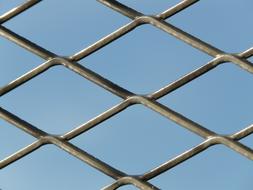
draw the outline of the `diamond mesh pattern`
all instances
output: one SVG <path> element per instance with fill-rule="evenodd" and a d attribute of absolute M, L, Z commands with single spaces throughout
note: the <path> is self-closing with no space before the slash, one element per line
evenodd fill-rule
<path fill-rule="evenodd" d="M 181 87 L 213 69 L 217 66 L 226 62 L 230 62 L 239 66 L 238 68 L 253 73 L 253 64 L 248 60 L 253 54 L 253 47 L 239 54 L 229 54 L 187 33 L 165 21 L 165 20 L 199 1 L 197 0 L 185 0 L 172 7 L 158 15 L 149 16 L 141 13 L 114 0 L 97 0 L 112 9 L 132 19 L 132 21 L 74 55 L 67 57 L 61 57 L 28 40 L 3 26 L 2 24 L 30 8 L 42 0 L 29 0 L 21 5 L 0 16 L 0 35 L 42 58 L 46 61 L 34 69 L 28 72 L 6 85 L 0 88 L 0 96 L 8 93 L 17 87 L 25 83 L 56 65 L 64 67 L 78 74 L 122 99 L 122 102 L 99 115 L 82 125 L 62 135 L 52 135 L 34 126 L 11 113 L 3 108 L 0 108 L 0 117 L 20 129 L 38 139 L 28 146 L 0 161 L 0 167 L 1 169 L 47 144 L 53 144 L 100 171 L 106 175 L 115 179 L 115 183 L 109 185 L 102 189 L 111 190 L 116 189 L 124 185 L 131 184 L 142 190 L 160 189 L 147 182 L 151 179 L 156 177 L 214 145 L 218 144 L 222 144 L 253 161 L 253 150 L 238 141 L 253 133 L 253 124 L 234 134 L 228 135 L 221 135 L 206 128 L 164 105 L 157 102 L 158 99 Z M 142 175 L 131 176 L 121 171 L 96 158 L 68 141 L 85 132 L 134 104 L 141 104 L 169 119 L 204 139 L 202 143 L 147 172 Z M 210 62 L 155 92 L 147 95 L 139 95 L 121 87 L 78 63 L 82 59 L 100 49 L 143 24 L 149 24 L 160 29 L 167 33 L 201 51 L 213 57 Z"/>

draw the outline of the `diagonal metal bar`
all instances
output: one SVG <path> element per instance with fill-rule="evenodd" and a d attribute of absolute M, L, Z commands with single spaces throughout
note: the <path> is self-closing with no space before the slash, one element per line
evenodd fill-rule
<path fill-rule="evenodd" d="M 97 0 L 100 2 L 111 8 L 132 19 L 141 19 L 144 23 L 148 23 L 153 25 L 160 29 L 161 29 L 179 39 L 204 52 L 214 57 L 223 57 L 226 61 L 231 61 L 239 65 L 244 69 L 252 73 L 253 73 L 253 64 L 248 61 L 235 56 L 230 54 L 226 54 L 222 51 L 203 41 L 164 21 L 152 16 L 139 16 L 143 14 L 137 11 L 122 4 L 115 0 Z M 142 97 L 138 97 L 140 103 L 150 108 L 173 121 L 195 133 L 202 137 L 207 138 L 211 137 L 216 137 L 215 133 L 186 118 L 180 114 L 154 101 L 150 101 L 147 99 Z M 231 139 L 218 136 L 218 140 L 223 144 L 237 151 L 250 159 L 253 159 L 253 151 L 249 149 L 245 152 L 246 148 L 242 144 L 238 143 L 238 144 L 231 140 Z"/>
<path fill-rule="evenodd" d="M 17 34 L 13 33 L 7 29 L 3 27 L 0 31 L 2 31 L 2 35 L 10 40 L 11 40 L 23 47 L 33 52 L 41 57 L 46 59 L 50 59 L 51 57 L 55 57 L 56 55 L 46 50 L 35 44 L 34 44 L 28 40 L 23 38 L 20 36 L 17 37 Z M 107 44 L 107 41 L 111 42 L 112 40 L 113 42 L 115 36 L 113 32 L 112 35 L 107 38 L 107 37 L 102 39 L 85 49 L 81 52 L 74 55 L 75 56 L 70 56 L 70 60 L 75 60 L 76 56 L 81 57 L 78 55 L 82 54 L 84 56 L 86 56 L 102 47 Z M 161 15 L 165 15 L 167 16 L 162 18 L 167 18 L 172 15 L 176 12 L 189 6 L 193 4 L 198 1 L 193 0 L 189 0 L 187 1 L 183 1 L 177 5 L 168 10 L 161 14 Z M 41 72 L 41 70 L 45 71 L 48 67 L 54 65 L 50 63 L 46 64 L 46 63 L 42 66 L 36 70 L 31 73 L 30 74 L 30 78 L 32 78 L 37 75 L 33 75 Z M 11 90 L 12 88 L 9 87 L 14 86 L 16 85 L 14 84 L 18 84 L 18 81 L 21 83 L 25 81 L 22 79 L 26 78 L 24 76 L 23 78 L 12 82 L 9 86 L 4 89 L 3 88 L 1 88 L 0 95 L 3 95 L 8 90 L 4 90 L 7 89 Z M 229 60 L 227 55 L 225 55 L 223 59 L 225 63 L 226 62 L 226 58 L 228 62 Z M 29 42 L 24 45 L 21 41 L 25 41 Z M 35 71 L 40 71 L 38 72 Z"/>
<path fill-rule="evenodd" d="M 165 163 L 161 165 L 140 177 L 142 179 L 149 180 L 170 169 L 185 161 L 194 156 L 198 154 L 211 146 L 218 144 L 215 139 L 211 138 L 209 139 L 208 139 L 191 149 L 177 156 Z M 253 125 L 251 125 L 246 128 L 232 135 L 228 135 L 227 137 L 232 139 L 236 141 L 238 141 L 244 138 L 253 133 Z"/>
<path fill-rule="evenodd" d="M 78 61 L 95 52 L 96 51 L 97 51 L 106 45 L 114 41 L 115 40 L 131 31 L 137 27 L 143 24 L 141 21 L 140 23 L 138 19 L 135 19 L 135 20 L 123 26 L 110 34 L 99 40 L 93 44 L 70 57 L 70 59 L 74 61 Z M 156 16 L 161 19 L 166 19 L 172 16 L 176 13 L 183 10 L 200 0 L 184 0 L 173 7 L 158 15 Z M 140 13 L 135 13 L 138 14 L 142 14 Z"/>
<path fill-rule="evenodd" d="M 43 48 L 19 35 L 18 35 L 5 27 L 0 25 L 0 35 L 5 38 L 15 43 L 31 52 L 40 57 L 43 59 L 48 60 L 56 56 L 55 54 Z"/>
<path fill-rule="evenodd" d="M 83 58 L 92 53 L 98 50 L 106 45 L 111 42 L 115 40 L 133 29 L 137 26 L 141 25 L 141 23 L 137 22 L 132 22 L 124 26 L 107 36 L 103 38 L 97 42 L 88 47 L 72 56 L 70 56 L 70 59 L 74 61 L 78 61 Z M 11 10 L 5 14 L 1 16 L 0 17 L 0 24 L 5 22 L 10 19 L 26 10 L 27 9 L 41 1 L 42 0 L 30 0 L 18 7 Z M 178 12 L 190 6 L 200 0 L 184 0 L 173 7 L 164 12 L 159 15 L 156 16 L 159 18 L 164 19 L 168 18 L 172 16 Z"/>
<path fill-rule="evenodd" d="M 6 38 L 31 52 L 40 56 L 44 59 L 49 60 L 47 61 L 51 61 L 54 63 L 45 63 L 46 66 L 46 64 L 50 64 L 54 65 L 56 64 L 60 64 L 84 77 L 101 87 L 122 98 L 126 98 L 131 95 L 134 95 L 127 90 L 106 79 L 94 72 L 86 68 L 80 64 L 76 62 L 72 62 L 68 60 L 68 58 L 61 57 L 57 56 L 53 53 L 26 39 L 2 26 L 0 26 L 0 35 L 1 35 Z M 41 69 L 40 67 L 40 71 L 43 70 L 43 65 Z M 33 76 L 33 77 L 36 76 L 36 72 L 35 72 Z M 56 57 L 54 58 L 52 60 L 52 57 Z"/>
<path fill-rule="evenodd" d="M 194 156 L 205 150 L 211 146 L 218 144 L 214 139 L 210 138 L 211 139 L 208 139 L 191 149 L 177 156 L 165 163 L 150 171 L 146 173 L 142 176 L 140 178 L 145 180 L 149 180 L 170 169 L 185 161 Z M 238 141 L 252 134 L 253 132 L 253 125 L 250 125 L 244 129 L 232 135 L 231 135 L 226 136 L 236 141 Z"/>
<path fill-rule="evenodd" d="M 0 24 L 4 24 L 2 23 L 6 22 L 11 19 L 25 11 L 38 3 L 42 1 L 43 0 L 29 0 L 27 1 L 23 4 L 12 9 L 4 14 L 0 16 Z"/>
<path fill-rule="evenodd" d="M 98 1 L 112 9 L 130 18 L 131 19 L 135 19 L 144 24 L 150 24 L 166 32 L 183 41 L 200 50 L 214 57 L 224 53 L 224 52 L 216 48 L 211 45 L 206 43 L 195 37 L 187 33 L 176 27 L 171 25 L 159 18 L 156 18 L 156 16 L 147 16 L 141 13 L 140 13 L 133 9 L 126 6 L 126 5 L 122 4 L 115 0 L 98 0 Z M 125 14 L 126 11 L 129 14 Z"/>
<path fill-rule="evenodd" d="M 219 56 L 221 57 L 215 58 L 206 64 L 189 73 L 177 80 L 164 87 L 153 93 L 148 96 L 151 98 L 158 99 L 170 93 L 186 84 L 195 79 L 210 71 L 216 67 L 223 63 L 227 63 L 227 59 L 222 56 Z M 235 55 L 244 59 L 247 59 L 253 56 L 253 48 L 251 48 L 239 54 L 237 54 Z"/>
<path fill-rule="evenodd" d="M 180 125 L 204 138 L 207 138 L 211 136 L 216 135 L 215 133 L 194 122 L 180 114 L 153 100 L 143 97 L 139 96 L 135 96 L 135 94 L 115 84 L 92 71 L 75 62 L 74 63 L 66 59 L 56 57 L 58 58 L 52 59 L 60 63 L 66 67 L 98 85 L 107 90 L 120 97 L 124 99 L 131 97 L 136 103 L 140 103 L 164 116 Z M 31 44 L 29 41 L 12 32 L 5 30 L 3 32 L 5 36 L 6 36 L 11 40 L 21 46 L 28 49 L 30 48 Z M 243 155 L 251 159 L 253 158 L 252 154 L 249 150 L 245 150 L 243 146 L 234 142 L 232 142 L 228 139 L 222 139 L 224 144 L 231 148 Z M 37 45 L 33 47 L 37 48 L 35 49 L 41 48 Z"/>
<path fill-rule="evenodd" d="M 194 4 L 198 2 L 200 0 L 184 0 L 180 2 L 174 6 L 161 13 L 156 16 L 156 17 L 164 20 L 172 16 L 173 16 L 178 13 L 189 7 Z"/>
<path fill-rule="evenodd" d="M 140 103 L 150 108 L 182 126 L 195 133 L 205 138 L 216 134 L 209 130 L 190 120 L 186 118 L 180 114 L 158 103 L 148 99 L 137 96 L 127 90 L 120 87 L 97 74 L 92 71 L 87 69 L 81 65 L 77 63 L 73 63 L 63 58 L 57 58 L 53 59 L 79 74 L 84 77 L 120 97 L 125 99 L 131 96 L 135 99 L 136 103 Z M 12 32 L 5 30 L 1 32 L 3 32 L 5 36 L 19 45 L 25 48 L 30 49 L 31 43 L 27 40 Z M 250 158 L 251 160 L 251 152 L 249 155 L 244 153 L 243 152 L 241 145 L 237 145 L 231 146 L 231 143 L 229 143 L 225 139 L 226 144 L 235 150 L 239 150 L 240 153 Z M 41 48 L 36 45 L 32 46 L 36 50 Z"/>
<path fill-rule="evenodd" d="M 72 144 L 66 141 L 62 138 L 57 136 L 51 135 L 35 127 L 29 123 L 21 119 L 0 107 L 0 117 L 3 119 L 36 138 L 44 144 L 53 144 L 72 155 L 91 166 L 97 169 L 107 175 L 115 179 L 120 179 L 126 177 L 131 184 L 135 185 L 141 189 L 144 190 L 154 190 L 152 189 L 158 190 L 158 188 L 152 185 L 147 182 L 143 182 L 139 179 L 132 177 L 128 176 L 124 173 L 118 170 L 98 159 Z"/>
<path fill-rule="evenodd" d="M 209 44 L 190 34 L 189 34 L 182 30 L 160 19 L 155 16 L 138 16 L 142 13 L 140 13 L 114 0 L 97 0 L 100 2 L 124 15 L 129 17 L 129 18 L 138 20 L 144 24 L 150 24 L 160 29 L 181 40 L 195 48 L 200 50 L 213 57 L 217 57 L 224 56 L 227 60 L 232 62 L 238 65 L 244 69 L 251 73 L 253 73 L 253 64 L 247 60 L 241 59 L 231 54 L 227 54 L 221 50 Z M 125 14 L 126 10 L 128 14 Z"/>
<path fill-rule="evenodd" d="M 218 144 L 213 138 L 209 138 L 211 139 L 208 139 L 196 146 L 175 157 L 159 166 L 144 174 L 139 176 L 139 178 L 143 180 L 148 181 L 154 178 L 178 165 L 202 152 L 212 146 Z M 246 128 L 232 135 L 226 136 L 232 139 L 237 141 L 242 139 L 253 133 L 253 125 L 251 125 Z M 108 185 L 106 190 L 113 190 L 125 185 L 124 183 L 120 181 L 120 179 L 110 185 Z"/>
<path fill-rule="evenodd" d="M 103 113 L 92 119 L 86 123 L 76 128 L 69 132 L 64 135 L 61 135 L 60 137 L 66 140 L 70 140 L 85 132 L 94 127 L 100 123 L 108 119 L 114 115 L 120 112 L 126 108 L 130 105 L 130 101 L 128 100 L 127 100 L 123 102 L 110 109 Z M 29 145 L 25 148 L 17 152 L 5 159 L 1 161 L 0 162 L 0 168 L 3 168 L 16 161 L 24 156 L 29 154 L 35 150 L 40 146 L 42 142 L 39 139 L 40 143 L 36 143 L 36 145 L 33 145 L 33 143 Z"/>
<path fill-rule="evenodd" d="M 103 188 L 101 189 L 104 190 L 114 190 L 124 185 L 126 185 L 130 184 L 134 185 L 140 189 L 145 190 L 153 190 L 157 188 L 154 185 L 153 187 L 151 186 L 146 182 L 140 181 L 140 179 L 130 176 L 132 177 L 126 176 L 128 177 L 123 177 L 118 180 L 114 183 L 110 185 Z"/>
<path fill-rule="evenodd" d="M 51 135 L 35 127 L 12 114 L 4 109 L 0 108 L 0 116 L 4 119 L 38 139 L 33 143 L 1 161 L 0 162 L 0 169 L 25 156 L 46 144 L 53 144 L 57 146 L 109 176 L 117 180 L 115 183 L 104 188 L 109 190 L 116 189 L 122 185 L 131 184 L 143 190 L 159 189 L 145 181 L 149 180 L 185 161 L 212 146 L 216 144 L 222 144 L 228 147 L 250 159 L 253 160 L 253 150 L 237 141 L 251 134 L 253 130 L 252 125 L 232 135 L 219 135 L 163 105 L 155 101 L 211 70 L 222 63 L 231 62 L 238 65 L 243 69 L 253 73 L 253 64 L 246 59 L 253 55 L 253 47 L 244 52 L 237 54 L 228 54 L 219 49 L 164 21 L 165 19 L 174 15 L 197 2 L 199 0 L 184 0 L 173 7 L 155 16 L 148 16 L 141 13 L 114 0 L 98 0 L 111 8 L 132 19 L 133 21 L 77 53 L 72 56 L 66 57 L 61 57 L 39 46 L 19 35 L 0 25 L 0 35 L 14 42 L 20 46 L 37 55 L 46 60 L 44 63 L 15 80 L 0 89 L 0 96 L 5 94 L 56 65 L 62 65 L 101 87 L 122 98 L 122 102 L 80 126 L 61 136 Z M 68 142 L 70 140 L 96 126 L 100 123 L 119 113 L 133 104 L 141 104 L 159 113 L 163 116 L 171 120 L 194 133 L 204 138 L 204 142 L 172 159 L 152 170 L 140 176 L 130 176 L 108 165 Z M 214 59 L 201 67 L 153 93 L 146 96 L 137 95 L 119 86 L 88 69 L 76 62 L 98 50 L 134 29 L 143 24 L 150 24 L 164 31 L 198 49 L 214 57 Z M 2 24 L 38 3 L 41 0 L 29 0 L 23 4 L 0 16 L 0 24 Z"/>

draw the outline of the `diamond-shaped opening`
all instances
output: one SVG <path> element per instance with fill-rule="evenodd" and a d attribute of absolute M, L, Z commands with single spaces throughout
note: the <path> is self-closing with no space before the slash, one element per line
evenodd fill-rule
<path fill-rule="evenodd" d="M 0 120 L 0 160 L 1 160 L 9 156 L 17 151 L 18 151 L 31 143 L 35 141 L 35 138 L 26 133 L 12 125 L 8 123 L 1 119 Z"/>
<path fill-rule="evenodd" d="M 1 47 L 0 45 L 1 59 L 0 66 L 1 70 L 0 75 L 0 87 L 4 86 L 5 85 L 14 80 L 43 62 L 43 60 L 39 57 L 22 48 L 11 42 L 5 39 L 0 37 L 0 41 Z"/>
<path fill-rule="evenodd" d="M 187 189 L 204 189 L 208 190 L 219 189 L 225 189 L 236 190 L 241 189 L 248 190 L 252 189 L 252 172 L 253 168 L 252 161 L 246 158 L 222 145 L 219 145 L 212 147 L 187 161 L 151 180 L 149 182 L 163 189 L 176 189 L 180 190 Z"/>
<path fill-rule="evenodd" d="M 0 174 L 1 188 L 4 189 L 21 190 L 19 189 L 34 190 L 32 189 L 42 190 L 49 189 L 47 190 L 57 189 L 66 190 L 73 189 L 77 190 L 86 189 L 100 189 L 105 186 L 113 182 L 114 180 L 77 159 L 58 148 L 52 145 L 48 145 L 41 148 L 29 155 L 14 163 L 1 171 Z"/>
<path fill-rule="evenodd" d="M 71 129 L 92 118 L 118 103 L 120 99 L 107 91 L 90 82 L 82 77 L 65 68 L 62 66 L 58 66 L 52 68 L 18 88 L 1 98 L 1 105 L 18 116 L 34 125 L 48 132 L 57 133 L 61 133 Z"/>
<path fill-rule="evenodd" d="M 245 49 L 252 46 L 253 42 L 252 36 L 253 28 L 251 24 L 253 15 L 252 9 L 253 1 L 248 0 L 242 1 L 235 1 L 225 0 L 223 1 L 200 1 L 194 5 L 171 18 L 170 22 L 171 22 L 182 29 L 200 38 L 201 39 L 210 43 L 217 47 L 230 52 L 240 52 Z M 224 15 L 224 9 L 226 13 Z M 239 13 L 241 14 L 234 14 Z"/>
<path fill-rule="evenodd" d="M 244 144 L 252 149 L 253 149 L 253 134 L 249 135 L 251 136 L 246 137 L 241 140 L 239 141 Z"/>
<path fill-rule="evenodd" d="M 230 63 L 227 63 L 212 70 L 206 74 L 198 78 L 161 99 L 160 102 L 172 108 L 178 112 L 212 130 L 219 133 L 228 134 L 236 132 L 252 123 L 252 109 L 253 103 L 251 99 L 253 91 L 252 87 L 253 79 L 252 75 L 235 65 Z"/>
<path fill-rule="evenodd" d="M 123 186 L 117 189 L 122 190 L 139 190 L 139 188 L 138 188 L 133 185 L 127 185 Z"/>
<path fill-rule="evenodd" d="M 24 0 L 11 0 L 13 1 L 5 0 L 1 0 L 1 4 L 0 15 L 1 15 L 18 6 L 24 3 L 26 1 Z"/>
<path fill-rule="evenodd" d="M 90 153 L 103 160 L 107 163 L 121 170 L 130 174 L 138 174 L 143 173 L 150 169 L 159 165 L 174 156 L 202 141 L 202 139 L 196 135 L 191 134 L 190 132 L 179 126 L 155 112 L 142 106 L 133 106 L 99 125 L 91 130 L 72 140 L 72 142 L 78 146 L 83 148 Z"/>
<path fill-rule="evenodd" d="M 95 1 L 85 1 L 77 0 L 75 1 L 62 1 L 60 5 L 58 1 L 42 1 L 37 5 L 29 9 L 22 14 L 6 23 L 5 25 L 19 34 L 48 49 L 61 55 L 68 55 L 73 54 L 93 43 L 101 38 L 117 29 L 129 21 L 129 19 L 125 17 L 120 17 L 116 12 L 104 7 L 105 6 Z"/>
<path fill-rule="evenodd" d="M 132 1 L 124 0 L 120 0 L 118 1 L 125 5 L 126 5 L 138 11 L 143 13 L 144 14 L 149 14 L 147 15 L 154 14 L 158 14 L 179 3 L 181 1 L 179 0 L 161 1 Z"/>
<path fill-rule="evenodd" d="M 85 65 L 120 85 L 133 91 L 139 93 L 147 93 L 152 92 L 166 85 L 185 73 L 189 72 L 210 60 L 209 56 L 191 47 L 162 31 L 149 25 L 144 25 L 136 29 L 130 33 L 109 45 L 104 48 L 95 54 L 88 57 L 82 61 Z"/>

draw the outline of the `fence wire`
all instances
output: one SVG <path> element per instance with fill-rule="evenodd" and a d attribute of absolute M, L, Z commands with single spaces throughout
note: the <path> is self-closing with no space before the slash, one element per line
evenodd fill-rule
<path fill-rule="evenodd" d="M 53 144 L 108 176 L 114 178 L 115 182 L 103 188 L 105 190 L 113 190 L 125 185 L 131 184 L 142 190 L 160 189 L 147 181 L 154 178 L 187 160 L 214 145 L 222 144 L 253 161 L 253 150 L 238 141 L 253 133 L 253 124 L 236 133 L 229 135 L 222 135 L 208 129 L 166 106 L 158 102 L 157 100 L 206 73 L 223 63 L 230 62 L 237 65 L 246 71 L 253 73 L 253 64 L 248 60 L 253 54 L 253 48 L 248 49 L 242 53 L 234 54 L 227 53 L 193 36 L 165 21 L 168 18 L 198 2 L 200 0 L 185 0 L 157 15 L 145 15 L 121 3 L 114 0 L 98 0 L 99 2 L 133 20 L 132 21 L 77 53 L 68 57 L 59 56 L 52 52 L 34 43 L 3 26 L 2 24 L 30 8 L 42 0 L 28 0 L 23 4 L 7 12 L 0 17 L 0 35 L 42 58 L 46 61 L 45 62 L 4 86 L 0 90 L 0 95 L 2 96 L 54 66 L 58 65 L 63 66 L 117 96 L 122 98 L 122 102 L 98 115 L 84 124 L 62 135 L 55 135 L 45 132 L 6 110 L 0 106 L 0 117 L 14 126 L 38 139 L 36 141 L 11 155 L 0 161 L 0 168 L 2 169 L 27 155 L 41 147 L 47 144 Z M 188 130 L 203 138 L 203 142 L 147 172 L 142 175 L 129 175 L 109 165 L 69 142 L 72 139 L 114 116 L 134 104 L 142 104 L 147 108 L 157 112 Z M 211 61 L 155 92 L 147 95 L 139 95 L 127 90 L 89 69 L 88 69 L 77 62 L 100 49 L 143 24 L 149 24 L 167 33 L 201 51 L 213 57 Z"/>

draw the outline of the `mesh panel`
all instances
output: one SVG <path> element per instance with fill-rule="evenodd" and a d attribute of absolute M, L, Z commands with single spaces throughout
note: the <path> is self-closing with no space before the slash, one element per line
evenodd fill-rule
<path fill-rule="evenodd" d="M 154 178 L 209 148 L 214 145 L 222 144 L 253 161 L 253 150 L 238 141 L 253 133 L 253 124 L 231 135 L 221 135 L 195 122 L 166 106 L 156 101 L 213 69 L 222 63 L 229 62 L 239 66 L 238 68 L 253 73 L 253 64 L 248 60 L 253 54 L 253 47 L 239 54 L 229 54 L 187 33 L 165 21 L 165 20 L 199 1 L 197 0 L 186 0 L 181 2 L 158 15 L 150 16 L 141 13 L 114 0 L 99 0 L 99 2 L 133 20 L 115 31 L 79 52 L 69 57 L 62 57 L 30 41 L 1 25 L 0 28 L 0 35 L 4 37 L 45 60 L 45 62 L 37 67 L 11 82 L 0 89 L 1 96 L 5 95 L 17 87 L 25 83 L 56 65 L 64 67 L 90 81 L 117 96 L 122 98 L 122 102 L 98 115 L 84 124 L 62 135 L 52 135 L 36 127 L 3 108 L 0 108 L 0 117 L 20 129 L 38 139 L 35 142 L 0 161 L 0 168 L 2 169 L 43 146 L 47 144 L 52 144 L 65 151 L 108 176 L 114 178 L 115 182 L 103 188 L 109 190 L 116 189 L 122 186 L 131 184 L 142 190 L 160 189 L 147 181 Z M 72 139 L 123 111 L 130 106 L 135 104 L 141 104 L 168 119 L 174 122 L 204 139 L 202 143 L 147 172 L 142 175 L 129 175 L 109 165 L 69 142 Z M 78 63 L 79 61 L 117 39 L 123 36 L 143 24 L 148 24 L 160 29 L 167 33 L 214 58 L 211 61 L 157 91 L 147 95 L 138 95 L 110 81 L 102 76 Z M 11 10 L 0 17 L 0 23 L 2 24 L 30 8 L 41 1 L 39 0 L 30 0 L 16 8 Z"/>

